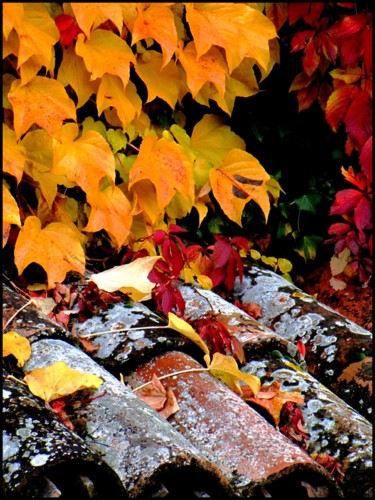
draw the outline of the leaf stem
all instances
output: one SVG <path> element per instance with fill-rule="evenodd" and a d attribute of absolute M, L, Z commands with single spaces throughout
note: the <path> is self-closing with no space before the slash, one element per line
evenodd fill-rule
<path fill-rule="evenodd" d="M 20 384 L 25 386 L 28 387 L 28 384 L 21 380 L 17 378 L 12 375 L 7 375 L 5 378 L 13 381 Z"/>
<path fill-rule="evenodd" d="M 26 303 L 11 316 L 7 321 L 3 327 L 3 332 L 6 328 L 19 313 L 25 308 L 32 303 L 32 300 L 30 300 Z"/>
<path fill-rule="evenodd" d="M 124 328 L 116 329 L 100 332 L 90 334 L 86 335 L 79 335 L 78 333 L 78 337 L 81 338 L 86 339 L 98 336 L 111 333 L 117 333 L 121 332 L 126 333 L 130 331 L 144 330 L 161 329 L 167 329 L 169 325 L 156 325 L 154 326 L 137 327 L 133 328 Z"/>
<path fill-rule="evenodd" d="M 209 371 L 209 368 L 191 368 L 193 369 L 188 369 L 174 372 L 158 377 L 159 380 L 165 379 L 173 376 L 178 375 L 185 373 Z M 133 392 L 137 391 L 151 384 L 153 382 L 151 381 L 148 382 L 143 384 L 133 389 Z"/>

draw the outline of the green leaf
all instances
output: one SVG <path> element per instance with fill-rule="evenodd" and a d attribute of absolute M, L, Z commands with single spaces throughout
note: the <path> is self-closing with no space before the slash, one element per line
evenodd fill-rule
<path fill-rule="evenodd" d="M 113 153 L 117 153 L 120 149 L 125 149 L 127 145 L 127 137 L 123 132 L 121 129 L 109 129 L 106 134 L 107 138 L 108 141 L 112 149 Z"/>
<path fill-rule="evenodd" d="M 318 245 L 323 239 L 322 237 L 314 235 L 310 236 L 304 236 L 299 244 L 295 246 L 295 250 L 306 262 L 309 260 L 314 260 L 316 256 L 316 253 Z"/>
<path fill-rule="evenodd" d="M 304 195 L 299 198 L 295 200 L 295 204 L 297 205 L 300 210 L 311 212 L 315 214 L 316 212 L 316 207 L 320 202 L 322 198 L 320 195 L 316 194 L 310 194 L 308 195 Z"/>

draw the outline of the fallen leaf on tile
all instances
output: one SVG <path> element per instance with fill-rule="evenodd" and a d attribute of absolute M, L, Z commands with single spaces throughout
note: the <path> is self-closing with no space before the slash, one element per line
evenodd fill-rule
<path fill-rule="evenodd" d="M 175 413 L 179 410 L 179 406 L 173 392 L 170 388 L 166 389 L 165 388 L 159 379 L 154 373 L 149 384 L 144 387 L 137 392 L 137 396 L 158 412 L 162 416 L 166 419 Z"/>
<path fill-rule="evenodd" d="M 266 409 L 269 414 L 273 417 L 276 426 L 278 426 L 280 421 L 280 414 L 283 407 L 286 402 L 289 401 L 299 404 L 303 404 L 304 399 L 299 392 L 289 392 L 280 390 L 280 381 L 274 380 L 271 385 L 261 387 L 256 397 L 249 391 L 247 387 L 243 387 L 242 398 L 246 401 L 250 401 Z"/>
<path fill-rule="evenodd" d="M 12 354 L 17 360 L 17 366 L 21 368 L 29 358 L 31 354 L 31 346 L 29 341 L 24 337 L 15 332 L 16 331 L 11 331 L 3 334 L 3 357 L 5 357 Z"/>
<path fill-rule="evenodd" d="M 239 370 L 237 363 L 232 356 L 226 356 L 220 353 L 214 353 L 213 358 L 208 367 L 209 372 L 217 378 L 221 380 L 233 390 L 237 393 L 241 395 L 244 386 L 240 386 L 240 380 L 246 383 L 254 395 L 257 395 L 260 388 L 260 379 L 253 375 L 244 373 Z"/>
<path fill-rule="evenodd" d="M 97 389 L 103 382 L 100 378 L 95 375 L 78 371 L 71 368 L 62 361 L 45 367 L 46 368 L 38 368 L 31 371 L 23 378 L 32 393 L 47 402 L 63 397 L 83 389 Z"/>
<path fill-rule="evenodd" d="M 260 305 L 255 303 L 250 302 L 245 304 L 241 303 L 239 300 L 235 300 L 233 304 L 242 310 L 255 319 L 262 317 L 262 309 Z"/>

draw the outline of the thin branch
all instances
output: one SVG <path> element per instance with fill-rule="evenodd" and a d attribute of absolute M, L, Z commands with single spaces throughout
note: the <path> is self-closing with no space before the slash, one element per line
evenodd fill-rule
<path fill-rule="evenodd" d="M 25 386 L 28 387 L 28 384 L 21 380 L 17 378 L 12 375 L 7 375 L 5 378 L 13 381 L 17 383 Z"/>
<path fill-rule="evenodd" d="M 208 368 L 191 368 L 193 369 L 188 369 L 174 372 L 158 377 L 159 380 L 165 379 L 173 376 L 178 375 L 185 373 L 200 372 L 208 371 L 210 369 Z M 152 382 L 153 381 L 148 381 L 150 382 L 145 383 L 140 386 L 133 389 L 133 392 L 137 391 L 151 384 Z"/>
<path fill-rule="evenodd" d="M 3 332 L 6 328 L 19 313 L 26 307 L 32 303 L 32 300 L 30 300 L 26 303 L 10 317 L 3 327 Z"/>
<path fill-rule="evenodd" d="M 78 337 L 81 338 L 86 339 L 98 336 L 111 333 L 117 333 L 121 332 L 126 333 L 130 331 L 144 330 L 161 329 L 167 329 L 169 325 L 156 325 L 154 326 L 137 327 L 133 328 L 124 328 L 116 329 L 85 335 L 79 335 L 78 333 Z"/>

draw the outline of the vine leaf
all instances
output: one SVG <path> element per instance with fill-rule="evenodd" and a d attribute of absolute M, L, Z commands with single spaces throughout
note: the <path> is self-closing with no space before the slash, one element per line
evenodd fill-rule
<path fill-rule="evenodd" d="M 169 388 L 165 389 L 162 383 L 154 372 L 149 384 L 136 392 L 137 396 L 158 412 L 163 418 L 167 419 L 180 409 L 173 391 Z"/>
<path fill-rule="evenodd" d="M 3 350 L 2 357 L 5 357 L 9 355 L 13 355 L 17 360 L 17 366 L 22 367 L 29 358 L 31 354 L 31 346 L 29 340 L 14 331 L 11 331 L 4 334 L 2 339 L 3 343 Z"/>
<path fill-rule="evenodd" d="M 270 56 L 269 49 L 269 40 L 278 36 L 272 22 L 258 10 L 246 4 L 234 4 L 226 3 L 220 4 L 200 3 L 186 3 L 186 17 L 197 48 L 197 57 L 204 55 L 213 45 L 222 47 L 225 51 L 230 74 L 240 64 L 245 57 L 252 57 L 262 68 L 267 69 Z"/>
<path fill-rule="evenodd" d="M 48 289 L 54 288 L 57 283 L 61 283 L 65 278 L 67 271 L 76 271 L 83 275 L 85 268 L 85 256 L 78 233 L 67 225 L 59 222 L 54 222 L 49 224 L 42 230 L 40 218 L 34 216 L 28 216 L 21 229 L 15 245 L 15 263 L 20 275 L 30 263 L 36 263 L 42 266 L 46 272 L 48 281 L 47 285 Z"/>
<path fill-rule="evenodd" d="M 16 139 L 15 132 L 9 128 L 6 124 L 3 124 L 3 171 L 12 175 L 17 179 L 17 185 L 21 181 L 23 174 L 25 163 L 25 149 L 22 145 L 18 144 Z"/>
<path fill-rule="evenodd" d="M 32 393 L 47 402 L 72 394 L 80 390 L 87 389 L 97 389 L 102 385 L 103 381 L 95 375 L 78 371 L 69 367 L 65 362 L 61 361 L 45 367 L 46 368 L 38 368 L 28 372 L 24 379 Z"/>
<path fill-rule="evenodd" d="M 166 66 L 171 59 L 177 47 L 177 32 L 175 24 L 174 15 L 168 5 L 158 4 L 148 4 L 148 8 L 144 8 L 144 4 L 137 3 L 138 16 L 133 26 L 132 37 L 132 46 L 141 39 L 152 38 L 161 46 L 163 54 L 163 63 L 162 67 Z"/>
<path fill-rule="evenodd" d="M 14 224 L 20 227 L 21 223 L 20 217 L 19 208 L 16 201 L 10 192 L 8 188 L 3 183 L 3 248 L 8 240 L 11 225 Z"/>
<path fill-rule="evenodd" d="M 121 34 L 123 23 L 122 5 L 114 3 L 98 3 L 88 4 L 80 2 L 81 3 L 73 3 L 71 7 L 77 22 L 80 27 L 85 34 L 87 38 L 90 38 L 90 30 L 97 27 L 104 22 L 108 20 L 111 20 Z"/>
<path fill-rule="evenodd" d="M 90 278 L 99 288 L 108 292 L 120 291 L 125 294 L 127 294 L 135 301 L 147 300 L 151 298 L 151 292 L 155 285 L 147 277 L 157 260 L 161 258 L 160 256 L 148 256 L 138 258 L 132 262 L 106 270 L 100 273 L 94 274 Z"/>
<path fill-rule="evenodd" d="M 74 103 L 68 96 L 61 82 L 46 77 L 36 76 L 25 85 L 22 85 L 20 80 L 16 80 L 12 83 L 8 98 L 13 107 L 14 117 L 14 127 L 17 140 L 35 123 L 44 129 L 56 139 L 60 140 L 63 120 L 68 119 L 76 120 L 76 112 Z"/>
<path fill-rule="evenodd" d="M 220 167 L 215 169 L 210 170 L 210 178 L 213 194 L 223 210 L 228 217 L 242 227 L 241 218 L 244 207 L 251 200 L 255 201 L 261 208 L 267 221 L 270 208 L 270 203 L 267 191 L 266 182 L 270 177 L 255 157 L 244 151 L 237 149 L 233 149 L 228 153 Z"/>
<path fill-rule="evenodd" d="M 201 348 L 205 354 L 204 358 L 208 364 L 210 358 L 208 346 L 206 344 L 199 335 L 193 328 L 192 326 L 182 319 L 177 316 L 173 313 L 169 312 L 168 315 L 168 327 L 182 334 L 191 340 Z"/>
<path fill-rule="evenodd" d="M 217 352 L 213 356 L 212 360 L 208 365 L 209 372 L 217 378 L 221 380 L 234 391 L 239 394 L 242 394 L 242 387 L 239 382 L 241 381 L 245 382 L 255 396 L 258 394 L 260 387 L 260 379 L 253 375 L 244 373 L 239 370 L 237 363 L 233 357 L 224 355 Z"/>

